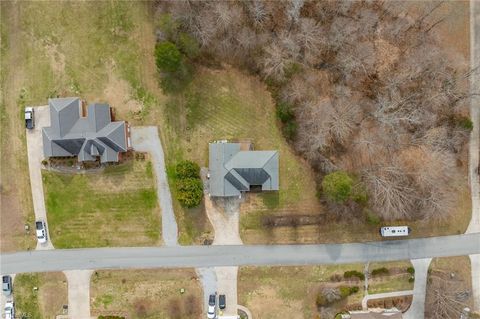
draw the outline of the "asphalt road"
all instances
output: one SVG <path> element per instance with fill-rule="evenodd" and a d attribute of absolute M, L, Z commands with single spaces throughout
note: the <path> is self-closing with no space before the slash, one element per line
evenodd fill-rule
<path fill-rule="evenodd" d="M 233 245 L 150 247 L 108 248 L 33 251 L 1 254 L 1 274 L 15 273 L 91 269 L 137 268 L 233 266 L 252 265 L 287 265 L 334 264 L 374 261 L 387 261 L 476 254 L 480 254 L 480 233 L 416 239 L 345 244 L 302 245 Z"/>

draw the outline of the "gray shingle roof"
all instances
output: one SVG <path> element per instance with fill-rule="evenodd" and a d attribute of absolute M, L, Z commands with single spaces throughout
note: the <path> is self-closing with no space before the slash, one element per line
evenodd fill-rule
<path fill-rule="evenodd" d="M 239 196 L 242 191 L 249 191 L 251 186 L 261 186 L 263 190 L 279 190 L 279 184 L 278 174 L 279 166 L 279 159 L 277 151 L 240 151 L 240 143 L 209 143 L 209 150 L 210 191 L 211 196 L 225 197 L 230 196 Z"/>
<path fill-rule="evenodd" d="M 122 121 L 111 122 L 110 107 L 106 104 L 92 104 L 88 106 L 87 117 L 80 117 L 81 103 L 79 98 L 73 97 L 71 98 L 63 98 L 49 99 L 50 116 L 51 126 L 42 128 L 43 142 L 43 148 L 45 157 L 78 156 L 78 161 L 90 161 L 99 156 L 102 163 L 107 162 L 114 162 L 118 161 L 118 153 L 127 151 L 126 128 L 126 123 Z"/>

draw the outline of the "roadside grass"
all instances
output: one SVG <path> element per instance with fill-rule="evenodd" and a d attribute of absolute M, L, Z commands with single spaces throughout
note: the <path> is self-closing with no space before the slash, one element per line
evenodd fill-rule
<path fill-rule="evenodd" d="M 55 248 L 101 247 L 106 246 L 139 246 L 156 245 L 160 244 L 161 222 L 160 211 L 157 200 L 154 178 L 150 171 L 148 162 L 135 161 L 106 168 L 103 173 L 87 174 L 68 174 L 43 171 L 43 179 L 50 236 Z"/>
<path fill-rule="evenodd" d="M 22 318 L 36 319 L 47 318 L 54 318 L 58 315 L 62 314 L 62 306 L 68 304 L 68 290 L 66 278 L 62 272 L 53 272 L 51 273 L 30 273 L 18 274 L 15 278 L 14 283 L 15 305 L 17 317 Z"/>
<path fill-rule="evenodd" d="M 338 220 L 325 214 L 325 219 L 318 224 L 293 227 L 266 227 L 261 220 L 267 216 L 285 215 L 281 212 L 276 212 L 264 208 L 259 209 L 254 205 L 248 212 L 240 214 L 240 234 L 244 244 L 303 243 L 362 242 L 383 240 L 379 233 L 379 227 L 383 225 L 409 225 L 413 231 L 408 238 L 417 238 L 458 234 L 464 233 L 471 219 L 471 203 L 470 192 L 466 180 L 462 187 L 460 187 L 457 194 L 457 203 L 450 217 L 442 221 L 410 221 L 380 222 L 379 224 L 369 223 L 365 215 L 365 219 Z"/>
<path fill-rule="evenodd" d="M 293 212 L 301 211 L 314 206 L 317 214 L 321 209 L 315 194 L 315 184 L 312 171 L 302 159 L 295 155 L 283 137 L 276 120 L 274 103 L 264 84 L 254 77 L 246 75 L 235 69 L 228 67 L 220 70 L 216 70 L 199 67 L 193 80 L 183 92 L 169 97 L 164 107 L 163 140 L 166 146 L 167 162 L 171 170 L 175 163 L 183 159 L 193 160 L 201 166 L 208 166 L 208 142 L 221 139 L 239 140 L 250 139 L 258 150 L 280 150 L 280 191 L 272 199 L 266 195 L 249 195 L 253 197 L 268 197 L 267 203 L 262 206 L 277 210 L 287 209 Z M 182 243 L 196 242 L 194 238 L 185 234 L 186 226 L 180 224 L 180 237 L 184 239 Z M 185 220 L 191 218 L 189 212 L 176 205 L 177 216 L 185 216 Z M 169 174 L 170 183 L 173 184 L 172 174 Z"/>
<path fill-rule="evenodd" d="M 369 268 L 370 274 L 374 269 L 385 268 L 389 270 L 389 274 L 375 275 L 377 276 L 370 275 L 368 281 L 368 294 L 374 294 L 383 293 L 396 291 L 413 290 L 414 286 L 414 282 L 408 282 L 411 277 L 410 273 L 408 273 L 407 268 L 412 267 L 411 261 L 405 260 L 407 261 L 383 262 L 378 262 L 370 263 Z"/>
<path fill-rule="evenodd" d="M 156 270 L 108 270 L 96 271 L 92 276 L 90 290 L 92 315 L 113 314 L 124 315 L 129 318 L 199 318 L 203 312 L 203 296 L 201 286 L 193 269 L 160 269 Z M 181 288 L 185 290 L 182 294 Z"/>
<path fill-rule="evenodd" d="M 238 275 L 238 300 L 241 305 L 245 305 L 252 313 L 255 318 L 314 318 L 318 311 L 315 302 L 319 290 L 325 286 L 351 285 L 360 287 L 358 292 L 350 296 L 345 300 L 331 306 L 331 308 L 341 312 L 346 305 L 359 306 L 363 297 L 363 281 L 356 280 L 335 282 L 329 280 L 334 275 L 342 276 L 345 271 L 352 270 L 363 271 L 363 265 L 358 264 L 350 265 L 312 266 L 284 267 L 240 267 Z M 266 303 L 270 306 L 265 307 Z"/>

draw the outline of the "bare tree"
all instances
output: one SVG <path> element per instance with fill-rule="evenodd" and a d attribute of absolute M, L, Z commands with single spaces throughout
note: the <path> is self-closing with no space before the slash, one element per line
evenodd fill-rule
<path fill-rule="evenodd" d="M 464 308 L 467 308 L 466 300 L 469 296 L 469 292 L 462 288 L 460 281 L 453 279 L 447 279 L 432 275 L 431 280 L 427 288 L 426 303 L 426 318 L 431 319 L 456 319 L 460 318 Z"/>

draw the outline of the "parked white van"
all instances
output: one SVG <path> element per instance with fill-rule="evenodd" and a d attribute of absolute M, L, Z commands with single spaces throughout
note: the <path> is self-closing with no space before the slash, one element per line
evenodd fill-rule
<path fill-rule="evenodd" d="M 383 237 L 392 237 L 407 236 L 410 234 L 411 230 L 408 226 L 389 226 L 385 227 L 381 227 L 380 230 L 380 235 Z"/>

